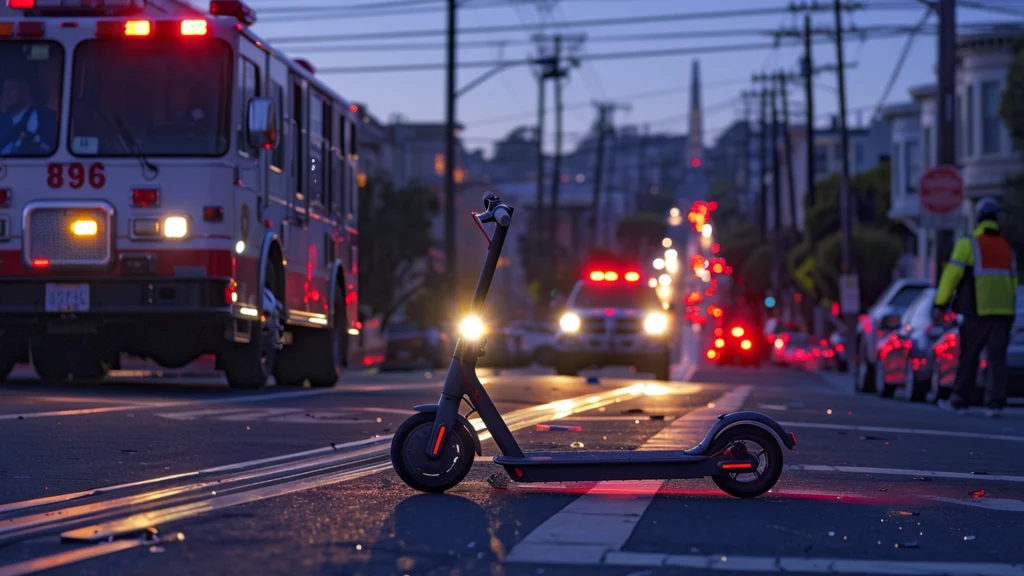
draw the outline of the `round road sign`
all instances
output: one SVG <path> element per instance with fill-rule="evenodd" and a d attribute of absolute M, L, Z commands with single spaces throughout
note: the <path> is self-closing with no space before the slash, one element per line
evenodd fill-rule
<path fill-rule="evenodd" d="M 938 166 L 928 170 L 920 179 L 919 190 L 922 206 L 926 211 L 937 214 L 947 214 L 952 213 L 960 209 L 963 199 L 963 182 L 958 170 L 954 167 L 948 166 Z"/>

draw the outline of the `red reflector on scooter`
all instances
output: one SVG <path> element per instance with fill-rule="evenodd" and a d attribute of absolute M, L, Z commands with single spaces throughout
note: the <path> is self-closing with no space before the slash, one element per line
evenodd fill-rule
<path fill-rule="evenodd" d="M 792 441 L 794 446 L 796 446 L 797 442 L 797 441 L 796 437 L 794 433 L 790 433 L 790 437 Z"/>
<path fill-rule="evenodd" d="M 748 462 L 743 463 L 725 463 L 721 465 L 721 469 L 749 469 L 754 468 L 752 464 Z"/>

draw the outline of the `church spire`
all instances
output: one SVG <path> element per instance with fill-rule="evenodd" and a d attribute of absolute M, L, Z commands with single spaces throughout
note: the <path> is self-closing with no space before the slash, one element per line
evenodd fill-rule
<path fill-rule="evenodd" d="M 690 110 L 690 122 L 688 140 L 688 147 L 689 161 L 693 167 L 699 167 L 704 158 L 703 139 L 703 127 L 699 60 L 694 60 L 692 64 L 691 79 Z"/>

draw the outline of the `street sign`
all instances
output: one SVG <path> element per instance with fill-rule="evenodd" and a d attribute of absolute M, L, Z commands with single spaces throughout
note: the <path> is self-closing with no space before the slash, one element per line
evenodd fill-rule
<path fill-rule="evenodd" d="M 937 230 L 952 230 L 957 228 L 960 223 L 963 198 L 963 182 L 957 168 L 950 166 L 937 166 L 928 170 L 921 178 L 919 184 L 919 190 L 921 205 L 921 223 L 924 228 Z"/>
<path fill-rule="evenodd" d="M 855 315 L 860 313 L 860 304 L 859 281 L 857 275 L 841 275 L 839 281 L 840 305 L 841 313 L 845 315 Z"/>

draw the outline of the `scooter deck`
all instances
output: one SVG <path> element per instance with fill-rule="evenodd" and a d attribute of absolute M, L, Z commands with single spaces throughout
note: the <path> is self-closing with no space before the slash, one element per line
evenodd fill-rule
<path fill-rule="evenodd" d="M 662 450 L 654 451 L 632 450 L 615 451 L 563 452 L 540 452 L 527 454 L 523 457 L 495 456 L 494 462 L 504 467 L 511 478 L 521 482 L 542 482 L 673 479 L 698 478 L 752 469 L 757 466 L 756 461 L 750 458 L 711 457 L 693 454 L 682 450 Z"/>

